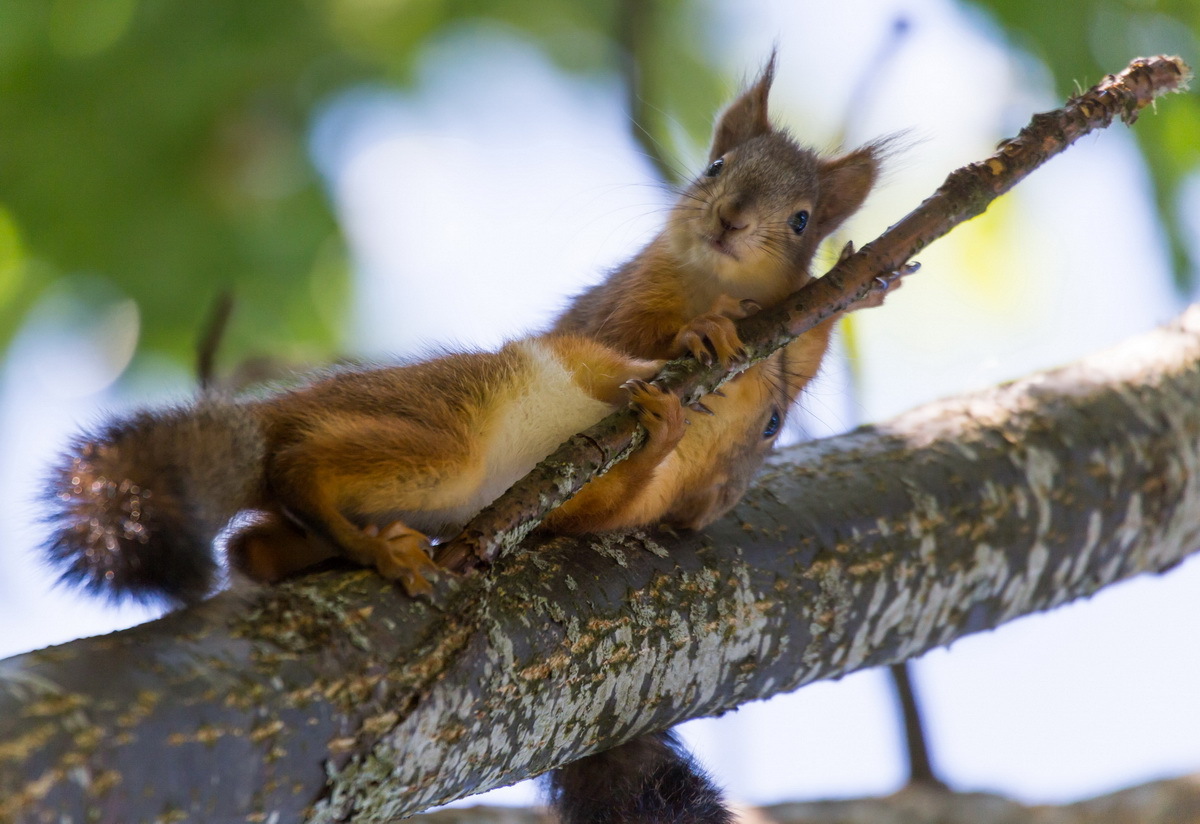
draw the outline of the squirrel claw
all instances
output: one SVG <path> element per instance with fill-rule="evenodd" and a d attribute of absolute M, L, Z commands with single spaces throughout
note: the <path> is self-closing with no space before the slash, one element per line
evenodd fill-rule
<path fill-rule="evenodd" d="M 700 401 L 696 401 L 688 406 L 688 408 L 694 411 L 702 413 L 710 416 L 715 414 L 709 407 Z"/>
<path fill-rule="evenodd" d="M 691 353 L 703 366 L 710 366 L 719 361 L 726 368 L 738 357 L 741 347 L 733 319 L 726 314 L 711 312 L 696 318 L 675 336 L 674 348 L 678 354 Z"/>
<path fill-rule="evenodd" d="M 640 378 L 634 378 L 626 381 L 621 387 L 629 393 L 633 402 L 637 403 L 639 398 L 659 390 L 648 381 Z"/>
<path fill-rule="evenodd" d="M 855 247 L 853 241 L 847 241 L 839 254 L 838 263 L 842 263 L 855 254 Z"/>
<path fill-rule="evenodd" d="M 432 599 L 434 592 L 433 582 L 440 579 L 443 568 L 434 563 L 428 554 L 431 546 L 428 538 L 422 533 L 409 527 L 401 521 L 394 521 L 381 527 L 372 524 L 364 528 L 364 533 L 378 541 L 379 547 L 374 558 L 376 568 L 384 577 L 400 583 L 410 597 L 424 597 Z"/>
<path fill-rule="evenodd" d="M 890 272 L 875 277 L 872 289 L 860 299 L 849 306 L 846 311 L 853 311 L 882 305 L 885 297 L 888 292 L 902 285 L 902 278 L 919 270 L 922 265 L 916 261 L 911 261 Z"/>
<path fill-rule="evenodd" d="M 655 444 L 657 448 L 667 451 L 674 448 L 685 431 L 686 423 L 683 407 L 677 395 L 648 382 L 640 381 L 630 381 L 631 401 L 641 424 L 646 428 L 649 437 L 648 444 Z"/>

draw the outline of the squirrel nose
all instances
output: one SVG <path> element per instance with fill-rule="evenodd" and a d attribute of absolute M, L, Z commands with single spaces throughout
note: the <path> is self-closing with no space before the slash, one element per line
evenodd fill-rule
<path fill-rule="evenodd" d="M 716 216 L 724 232 L 735 232 L 740 231 L 746 228 L 747 222 L 740 208 L 736 205 L 732 205 L 728 203 L 719 203 L 716 208 Z"/>

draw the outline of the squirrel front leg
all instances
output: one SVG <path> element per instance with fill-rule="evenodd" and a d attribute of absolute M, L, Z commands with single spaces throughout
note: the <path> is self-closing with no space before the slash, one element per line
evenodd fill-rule
<path fill-rule="evenodd" d="M 735 322 L 752 314 L 762 307 L 754 300 L 740 300 L 723 293 L 714 302 L 709 311 L 691 319 L 675 336 L 672 345 L 673 356 L 677 357 L 690 353 L 704 365 L 712 365 L 714 358 L 726 369 L 733 363 L 745 358 L 745 350 L 736 329 Z"/>
<path fill-rule="evenodd" d="M 639 421 L 648 432 L 646 441 L 628 457 L 605 474 L 591 480 L 572 498 L 548 514 L 543 524 L 550 531 L 576 534 L 644 525 L 663 516 L 670 502 L 656 493 L 651 481 L 684 436 L 688 422 L 678 396 L 640 379 L 632 379 L 625 384 Z"/>

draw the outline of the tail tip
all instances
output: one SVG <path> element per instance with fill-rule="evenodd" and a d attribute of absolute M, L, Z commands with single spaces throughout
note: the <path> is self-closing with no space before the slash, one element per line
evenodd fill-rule
<path fill-rule="evenodd" d="M 50 509 L 45 519 L 52 532 L 44 546 L 46 560 L 60 571 L 60 581 L 115 601 L 162 602 L 176 607 L 202 600 L 211 590 L 218 571 L 210 547 L 198 545 L 183 527 L 183 519 L 171 502 L 127 478 L 110 478 L 98 469 L 95 458 L 102 448 L 91 442 L 74 451 L 50 481 L 47 499 Z"/>

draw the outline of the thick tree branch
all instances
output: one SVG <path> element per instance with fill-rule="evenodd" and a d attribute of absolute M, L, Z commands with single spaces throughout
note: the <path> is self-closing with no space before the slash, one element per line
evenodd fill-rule
<path fill-rule="evenodd" d="M 739 332 L 750 357 L 744 367 L 771 354 L 791 340 L 868 295 L 877 276 L 898 270 L 923 248 L 959 224 L 984 212 L 990 202 L 1025 178 L 1033 170 L 1093 130 L 1106 127 L 1118 118 L 1131 125 L 1141 110 L 1161 95 L 1187 87 L 1192 71 L 1177 57 L 1159 57 L 1137 59 L 1118 75 L 1111 75 L 1061 108 L 1034 116 L 1032 122 L 988 159 L 955 170 L 933 195 L 875 240 L 784 301 L 782 305 L 739 322 Z M 479 515 L 440 554 L 438 559 L 454 570 L 468 567 L 474 559 L 490 560 L 519 544 L 546 514 L 637 447 L 643 435 L 631 410 L 615 413 L 582 434 L 573 437 Z M 731 377 L 718 367 L 704 367 L 692 358 L 669 363 L 654 383 L 674 390 L 689 404 Z"/>
<path fill-rule="evenodd" d="M 144 820 L 378 822 L 535 774 L 642 733 L 859 669 L 898 661 L 1027 613 L 1048 609 L 1140 572 L 1164 571 L 1200 546 L 1200 310 L 1197 306 L 1172 326 L 1074 366 L 986 392 L 927 406 L 888 423 L 783 452 L 735 512 L 700 535 L 644 533 L 537 542 L 459 585 L 437 608 L 405 598 L 371 571 L 325 572 L 247 595 L 227 594 L 152 624 L 0 661 L 0 821 L 134 821 Z"/>

